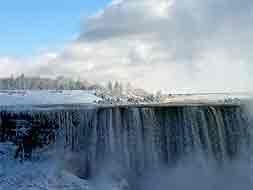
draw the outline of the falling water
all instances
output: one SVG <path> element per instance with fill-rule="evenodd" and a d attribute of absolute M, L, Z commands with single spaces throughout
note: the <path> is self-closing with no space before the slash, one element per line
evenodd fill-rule
<path fill-rule="evenodd" d="M 3 124 L 5 118 L 9 117 L 18 118 L 29 120 L 34 119 L 39 121 L 60 131 L 59 137 L 65 149 L 78 154 L 81 158 L 80 168 L 82 168 L 81 177 L 89 177 L 94 176 L 109 163 L 118 164 L 127 171 L 130 171 L 138 176 L 145 171 L 155 170 L 161 168 L 171 168 L 177 165 L 186 158 L 194 157 L 206 162 L 215 162 L 219 167 L 241 157 L 249 158 L 251 150 L 251 124 L 249 116 L 245 111 L 242 106 L 230 105 L 218 105 L 214 106 L 208 105 L 200 105 L 198 106 L 147 106 L 141 107 L 128 106 L 100 107 L 88 108 L 82 107 L 63 109 L 55 109 L 31 111 L 22 111 L 18 112 L 4 111 L 1 112 L 0 123 Z"/>

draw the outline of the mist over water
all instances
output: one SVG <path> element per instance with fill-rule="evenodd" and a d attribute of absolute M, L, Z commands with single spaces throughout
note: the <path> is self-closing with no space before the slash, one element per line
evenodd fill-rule
<path fill-rule="evenodd" d="M 252 189 L 253 183 L 253 176 L 252 178 L 253 171 L 252 160 L 238 157 L 238 158 L 232 161 L 226 161 L 226 163 L 221 164 L 217 164 L 215 160 L 211 160 L 207 161 L 199 155 L 196 155 L 192 157 L 182 160 L 174 166 L 164 165 L 152 170 L 146 170 L 141 175 L 137 175 L 132 171 L 119 166 L 119 164 L 114 162 L 104 162 L 97 174 L 88 180 L 92 187 L 96 190 L 128 189 L 133 190 L 151 190 L 155 189 L 160 190 L 166 190 L 170 189 L 175 190 L 186 190 L 184 189 L 193 190 L 240 190 L 238 189 L 248 190 Z M 78 167 L 82 167 L 82 164 L 76 163 Z M 73 173 L 76 174 L 80 177 L 82 173 Z"/>
<path fill-rule="evenodd" d="M 214 165 L 208 164 L 200 165 L 195 163 L 195 160 L 188 160 L 188 162 L 177 167 L 173 169 L 161 172 L 162 171 L 152 173 L 143 179 L 140 183 L 140 188 L 138 187 L 137 189 L 143 189 L 150 190 L 154 189 L 165 190 L 165 189 L 182 190 L 186 189 L 193 190 L 202 190 L 200 189 L 213 190 L 215 189 L 220 190 L 234 190 L 243 189 L 247 190 L 252 189 L 253 182 L 252 179 L 252 169 L 249 162 L 245 161 L 240 161 L 232 162 L 222 167 L 218 167 Z"/>

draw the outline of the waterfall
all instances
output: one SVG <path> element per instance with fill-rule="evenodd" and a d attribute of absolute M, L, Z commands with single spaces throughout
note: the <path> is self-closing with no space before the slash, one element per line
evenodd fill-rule
<path fill-rule="evenodd" d="M 0 119 L 1 135 L 3 138 L 3 133 L 11 120 L 26 120 L 34 123 L 34 121 L 39 122 L 41 126 L 61 131 L 59 137 L 63 143 L 64 148 L 79 154 L 82 159 L 83 176 L 95 175 L 105 165 L 110 162 L 116 163 L 120 165 L 125 169 L 133 172 L 138 175 L 147 169 L 150 170 L 162 167 L 172 167 L 185 158 L 197 155 L 206 161 L 211 160 L 220 164 L 234 160 L 243 154 L 246 156 L 250 152 L 251 144 L 251 124 L 247 115 L 242 106 L 201 105 L 197 106 L 129 106 L 95 107 L 91 108 L 79 107 L 71 107 L 61 109 L 12 111 L 4 110 L 0 112 Z"/>

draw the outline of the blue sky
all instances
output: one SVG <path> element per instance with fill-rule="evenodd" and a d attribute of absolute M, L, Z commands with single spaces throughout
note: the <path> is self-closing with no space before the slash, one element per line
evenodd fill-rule
<path fill-rule="evenodd" d="M 0 56 L 25 56 L 38 53 L 43 50 L 59 48 L 67 42 L 74 38 L 75 35 L 79 33 L 82 19 L 94 13 L 105 6 L 111 0 L 11 0 L 1 1 L 0 8 Z"/>

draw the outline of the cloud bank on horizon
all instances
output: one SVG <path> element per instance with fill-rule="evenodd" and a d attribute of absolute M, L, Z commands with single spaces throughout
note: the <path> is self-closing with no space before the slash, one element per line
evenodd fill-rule
<path fill-rule="evenodd" d="M 0 76 L 5 76 L 14 73 L 24 73 L 28 75 L 37 75 L 50 77 L 60 75 L 65 75 L 71 77 L 79 77 L 91 80 L 95 82 L 104 82 L 110 80 L 120 80 L 124 82 L 129 81 L 139 87 L 149 90 L 156 90 L 160 89 L 170 92 L 194 92 L 245 91 L 252 90 L 251 85 L 253 81 L 253 69 L 252 60 L 253 40 L 252 36 L 253 28 L 253 0 L 240 1 L 236 0 L 122 0 L 114 0 L 105 8 L 84 21 L 83 28 L 78 38 L 59 52 L 47 52 L 34 57 L 19 59 L 8 57 L 0 58 Z"/>

